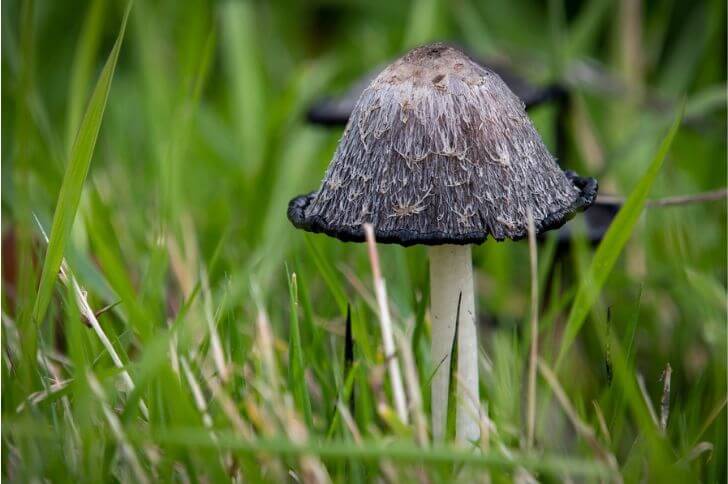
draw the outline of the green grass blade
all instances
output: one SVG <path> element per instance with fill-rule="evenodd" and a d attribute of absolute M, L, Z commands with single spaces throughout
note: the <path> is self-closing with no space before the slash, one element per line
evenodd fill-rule
<path fill-rule="evenodd" d="M 178 212 L 184 205 L 183 189 L 180 185 L 180 166 L 183 162 L 189 145 L 191 126 L 200 103 L 200 99 L 208 77 L 212 57 L 217 41 L 216 33 L 213 28 L 208 33 L 195 68 L 190 88 L 184 97 L 179 101 L 181 105 L 176 114 L 170 134 L 170 141 L 167 146 L 165 154 L 161 160 L 162 166 L 162 200 L 163 222 L 167 224 L 178 218 Z"/>
<path fill-rule="evenodd" d="M 605 22 L 609 17 L 610 11 L 614 4 L 608 0 L 592 0 L 585 5 L 583 5 L 568 32 L 569 38 L 569 48 L 571 56 L 577 56 L 584 55 L 585 52 L 589 52 L 597 41 L 602 30 Z"/>
<path fill-rule="evenodd" d="M 292 390 L 295 402 L 299 410 L 303 412 L 305 421 L 308 428 L 313 428 L 313 423 L 310 399 L 307 388 L 305 378 L 305 370 L 298 317 L 298 295 L 296 274 L 294 273 L 288 277 L 290 303 L 289 348 L 289 364 L 288 373 L 289 385 Z"/>
<path fill-rule="evenodd" d="M 375 461 L 386 459 L 400 463 L 414 463 L 431 465 L 440 464 L 459 464 L 473 466 L 507 469 L 514 469 L 520 466 L 537 471 L 589 476 L 609 476 L 609 471 L 603 465 L 592 460 L 588 461 L 547 455 L 530 456 L 513 451 L 507 456 L 492 451 L 485 453 L 465 451 L 461 449 L 443 446 L 437 446 L 424 449 L 414 443 L 402 442 L 363 441 L 359 444 L 352 442 L 309 442 L 297 444 L 289 440 L 279 439 L 264 439 L 248 440 L 229 431 L 219 431 L 215 440 L 211 439 L 209 435 L 196 429 L 160 427 L 150 435 L 154 442 L 172 445 L 179 447 L 197 448 L 214 447 L 230 450 L 240 454 L 269 454 L 289 456 L 297 456 L 305 454 L 317 455 L 326 460 L 350 459 L 360 461 Z M 129 436 L 136 440 L 146 439 L 146 435 L 138 434 Z"/>
<path fill-rule="evenodd" d="M 354 386 L 359 366 L 359 362 L 354 363 L 349 371 L 346 375 L 340 390 L 338 397 L 338 401 L 345 403 L 351 400 L 351 399 L 354 394 Z M 341 421 L 341 415 L 337 406 L 334 410 L 333 417 L 327 432 L 327 439 L 329 440 L 333 439 L 336 430 L 342 426 Z"/>
<path fill-rule="evenodd" d="M 359 363 L 354 363 L 354 364 L 346 375 L 337 400 L 345 404 L 354 396 L 354 383 L 356 380 L 356 375 L 359 368 Z M 331 424 L 326 433 L 326 438 L 329 440 L 333 439 L 337 430 L 342 427 L 341 420 L 341 414 L 338 407 L 334 407 L 334 416 L 331 420 Z"/>
<path fill-rule="evenodd" d="M 666 482 L 673 478 L 678 482 L 686 476 L 685 471 L 676 466 L 671 458 L 675 451 L 671 447 L 671 443 L 660 434 L 657 427 L 650 416 L 649 412 L 638 386 L 635 372 L 629 366 L 627 355 L 616 338 L 610 341 L 605 325 L 597 324 L 594 328 L 603 349 L 609 347 L 615 384 L 612 386 L 619 388 L 622 392 L 631 414 L 639 430 L 639 442 L 643 440 L 647 443 L 646 450 L 651 463 L 650 468 L 653 469 L 655 480 L 659 482 Z"/>
<path fill-rule="evenodd" d="M 93 74 L 95 62 L 103 29 L 103 23 L 107 0 L 94 0 L 91 4 L 86 15 L 78 41 L 71 69 L 71 78 L 69 83 L 66 128 L 66 146 L 69 150 L 73 143 L 83 111 L 90 79 Z"/>
<path fill-rule="evenodd" d="M 473 51 L 481 55 L 495 57 L 498 53 L 498 46 L 493 37 L 480 13 L 472 1 L 464 0 L 453 4 L 452 8 L 453 12 L 454 21 L 459 27 L 462 33 L 466 45 L 472 47 Z"/>
<path fill-rule="evenodd" d="M 331 292 L 342 314 L 345 312 L 347 305 L 347 298 L 344 291 L 343 286 L 340 282 L 336 274 L 328 261 L 316 245 L 312 237 L 308 234 L 304 234 L 304 238 L 305 244 L 313 260 L 316 267 L 320 272 L 327 286 Z"/>
<path fill-rule="evenodd" d="M 421 286 L 421 297 L 419 302 L 415 301 L 413 306 L 416 308 L 414 328 L 412 336 L 411 347 L 418 373 L 418 376 L 421 382 L 427 381 L 428 377 L 426 370 L 428 363 L 426 355 L 429 351 L 426 344 L 428 333 L 425 318 L 430 299 L 430 290 L 429 271 L 426 271 L 424 280 Z M 430 389 L 430 385 L 424 385 L 421 389 L 424 404 L 425 408 L 429 408 L 431 400 Z"/>
<path fill-rule="evenodd" d="M 131 6 L 130 2 L 125 13 L 117 39 L 95 87 L 71 151 L 69 162 L 63 180 L 52 224 L 49 243 L 42 271 L 38 293 L 33 307 L 33 318 L 35 322 L 41 321 L 44 317 L 51 298 L 53 289 L 63 256 L 65 246 L 73 224 L 79 203 L 84 182 L 87 175 L 104 113 Z"/>
<path fill-rule="evenodd" d="M 640 313 L 640 309 L 642 301 L 642 287 L 640 290 L 633 316 L 630 319 L 625 334 L 623 338 L 626 342 L 625 356 L 630 367 L 631 367 L 634 361 L 634 345 L 636 332 Z"/>
<path fill-rule="evenodd" d="M 112 289 L 122 302 L 122 310 L 124 314 L 128 314 L 128 324 L 134 331 L 145 339 L 150 336 L 153 325 L 153 317 L 139 298 L 133 282 L 126 270 L 126 262 L 123 257 L 118 235 L 110 222 L 113 218 L 111 210 L 102 200 L 97 189 L 93 188 L 89 190 L 89 210 L 85 212 L 87 226 L 93 226 L 95 230 L 89 231 L 89 239 L 98 265 Z"/>
<path fill-rule="evenodd" d="M 412 3 L 410 16 L 404 43 L 406 48 L 410 48 L 431 41 L 439 29 L 439 23 L 442 17 L 441 12 L 441 5 L 439 0 L 418 0 Z"/>
<path fill-rule="evenodd" d="M 671 128 L 651 162 L 647 170 L 629 196 L 608 230 L 598 248 L 584 278 L 579 287 L 567 322 L 564 336 L 555 367 L 558 369 L 584 323 L 588 314 L 613 268 L 635 225 L 645 205 L 647 196 L 669 150 L 682 118 L 683 108 L 681 108 Z"/>
<path fill-rule="evenodd" d="M 242 149 L 245 154 L 243 158 L 245 176 L 252 177 L 259 171 L 264 154 L 264 134 L 266 126 L 265 91 L 266 84 L 257 54 L 259 52 L 257 40 L 255 2 L 226 2 L 221 8 L 221 21 L 223 56 L 223 61 L 229 74 L 233 106 L 233 111 Z"/>
<path fill-rule="evenodd" d="M 425 279 L 422 285 L 422 294 L 419 302 L 415 301 L 416 312 L 415 317 L 415 323 L 411 343 L 412 351 L 415 356 L 419 356 L 421 352 L 419 348 L 426 331 L 425 322 L 425 317 L 430 298 L 430 290 L 429 271 L 425 275 Z"/>
<path fill-rule="evenodd" d="M 457 408 L 457 389 L 459 385 L 458 379 L 458 352 L 459 318 L 461 305 L 462 293 L 459 295 L 456 315 L 455 328 L 450 355 L 450 367 L 448 388 L 446 422 L 446 441 L 450 442 L 455 440 L 456 434 Z"/>

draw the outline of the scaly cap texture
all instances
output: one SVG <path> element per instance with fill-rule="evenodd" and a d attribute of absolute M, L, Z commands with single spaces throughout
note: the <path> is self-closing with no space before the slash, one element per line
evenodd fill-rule
<path fill-rule="evenodd" d="M 310 123 L 328 126 L 345 126 L 355 106 L 363 91 L 368 87 L 378 74 L 379 69 L 366 74 L 353 83 L 346 91 L 337 95 L 323 97 L 315 101 L 307 112 L 307 118 Z M 527 110 L 547 102 L 565 99 L 566 93 L 564 88 L 557 84 L 553 84 L 546 86 L 538 86 L 532 84 L 514 72 L 502 62 L 497 61 L 488 61 L 473 59 L 480 65 L 496 74 L 505 82 L 508 87 L 525 105 Z"/>
<path fill-rule="evenodd" d="M 362 93 L 319 190 L 293 199 L 289 204 L 288 215 L 294 226 L 314 232 L 322 232 L 345 241 L 363 241 L 362 223 L 373 223 L 378 241 L 402 244 L 463 244 L 483 242 L 489 234 L 498 240 L 524 238 L 527 234 L 527 215 L 530 210 L 538 233 L 560 226 L 578 210 L 583 210 L 593 203 L 597 188 L 596 181 L 561 171 L 527 116 L 523 104 L 497 75 L 475 63 L 455 48 L 440 43 L 414 49 L 385 69 Z"/>

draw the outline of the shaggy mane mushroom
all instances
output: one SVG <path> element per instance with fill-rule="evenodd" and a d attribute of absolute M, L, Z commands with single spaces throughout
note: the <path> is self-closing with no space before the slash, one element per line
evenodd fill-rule
<path fill-rule="evenodd" d="M 364 241 L 363 223 L 371 223 L 378 241 L 408 246 L 415 244 L 430 245 L 432 337 L 432 362 L 440 365 L 432 383 L 433 435 L 442 439 L 446 414 L 449 367 L 448 356 L 454 335 L 457 304 L 461 297 L 458 344 L 458 382 L 457 437 L 461 442 L 478 438 L 477 405 L 472 399 L 478 395 L 477 342 L 470 244 L 480 244 L 488 238 L 517 240 L 527 236 L 528 214 L 532 215 L 537 234 L 561 226 L 578 211 L 588 208 L 596 198 L 597 181 L 560 170 L 527 115 L 523 104 L 498 76 L 451 46 L 438 43 L 414 49 L 383 70 L 362 93 L 318 191 L 295 198 L 289 204 L 288 217 L 296 227 L 313 232 L 321 232 L 344 241 Z"/>

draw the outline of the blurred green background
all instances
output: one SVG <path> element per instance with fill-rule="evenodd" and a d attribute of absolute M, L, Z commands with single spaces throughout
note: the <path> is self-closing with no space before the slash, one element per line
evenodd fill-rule
<path fill-rule="evenodd" d="M 41 478 L 88 481 L 138 478 L 130 458 L 115 457 L 122 446 L 94 386 L 97 377 L 129 437 L 142 472 L 166 480 L 188 476 L 218 480 L 240 471 L 251 480 L 278 480 L 301 464 L 275 445 L 255 472 L 257 450 L 236 450 L 235 442 L 197 452 L 190 439 L 163 433 L 181 428 L 202 439 L 212 428 L 230 428 L 229 415 L 215 390 L 203 386 L 204 413 L 177 360 L 186 359 L 200 381 L 221 377 L 214 355 L 221 354 L 232 374 L 220 386 L 255 437 L 294 439 L 279 413 L 257 415 L 253 408 L 292 393 L 309 435 L 323 443 L 352 440 L 333 405 L 346 388 L 343 352 L 346 305 L 350 302 L 357 357 L 355 422 L 368 442 L 412 441 L 411 431 L 392 421 L 376 403 L 386 402 L 372 376 L 382 359 L 365 247 L 294 230 L 285 217 L 288 199 L 317 187 L 343 130 L 307 125 L 304 112 L 321 95 L 340 92 L 364 74 L 417 45 L 434 40 L 456 41 L 477 55 L 504 63 L 535 84 L 562 83 L 572 92 L 562 164 L 600 180 L 601 193 L 627 196 L 642 176 L 684 101 L 683 122 L 651 192 L 652 197 L 700 193 L 726 185 L 726 7 L 724 1 L 630 0 L 474 1 L 136 1 L 132 7 L 98 138 L 71 231 L 63 252 L 94 310 L 122 301 L 98 318 L 139 390 L 130 393 L 118 384 L 118 371 L 93 331 L 82 326 L 72 292 L 56 283 L 48 312 L 38 321 L 32 316 L 47 247 L 32 214 L 48 231 L 89 98 L 118 34 L 126 3 L 114 0 L 34 1 L 2 3 L 2 55 L 3 477 L 19 481 Z M 654 477 L 661 466 L 677 470 L 673 477 L 726 482 L 726 203 L 722 201 L 645 210 L 558 375 L 571 404 L 616 460 L 627 481 Z M 482 397 L 498 430 L 491 447 L 501 456 L 523 446 L 529 288 L 528 244 L 487 242 L 474 250 L 483 349 Z M 425 248 L 379 247 L 396 323 L 411 343 L 427 407 L 428 343 L 423 299 L 427 272 Z M 572 300 L 594 250 L 578 235 L 567 251 L 557 251 L 553 238 L 540 244 L 541 356 L 553 364 Z M 602 464 L 589 439 L 575 433 L 546 382 L 539 381 L 538 451 Z M 322 464 L 333 480 L 369 480 L 388 473 L 384 465 L 330 458 L 321 450 Z M 654 424 L 629 411 L 650 401 L 659 414 L 664 385 L 659 379 L 668 362 L 672 366 L 669 424 L 654 440 Z M 288 353 L 292 324 L 288 272 L 297 275 L 303 383 Z M 610 377 L 615 348 L 621 348 L 631 384 L 643 379 L 645 391 L 634 396 Z M 548 146 L 555 146 L 553 105 L 529 112 Z M 283 379 L 273 383 L 259 339 L 266 324 L 273 330 L 272 353 Z M 547 481 L 577 471 L 577 462 L 533 472 Z M 390 455 L 395 477 L 414 478 Z M 452 479 L 452 469 L 435 468 L 433 481 Z M 533 467 L 515 456 L 501 477 L 514 477 L 508 467 Z M 233 467 L 215 455 L 243 454 Z M 149 419 L 137 414 L 140 397 L 149 406 Z"/>

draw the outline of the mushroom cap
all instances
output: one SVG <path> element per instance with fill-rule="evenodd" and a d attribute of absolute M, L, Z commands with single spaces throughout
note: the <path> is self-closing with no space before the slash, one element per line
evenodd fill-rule
<path fill-rule="evenodd" d="M 315 101 L 307 112 L 307 120 L 311 123 L 326 126 L 342 126 L 346 124 L 358 100 L 362 93 L 378 75 L 379 71 L 372 71 L 358 79 L 344 92 L 336 96 L 327 95 Z M 538 86 L 534 85 L 514 72 L 505 64 L 496 60 L 474 59 L 477 63 L 497 74 L 525 105 L 527 110 L 547 102 L 562 99 L 566 96 L 566 91 L 562 86 L 555 84 L 544 86 Z"/>
<path fill-rule="evenodd" d="M 525 113 L 524 105 L 508 88 L 498 75 L 474 62 L 457 49 L 440 43 L 414 49 L 383 70 L 363 92 L 353 112 L 319 190 L 293 199 L 289 204 L 288 217 L 296 227 L 313 232 L 322 232 L 344 241 L 364 241 L 363 223 L 372 223 L 377 241 L 402 245 L 481 244 L 490 235 L 498 240 L 524 238 L 527 234 L 527 213 L 531 213 L 538 233 L 560 226 L 576 212 L 590 206 L 596 197 L 597 181 L 561 171 Z"/>

